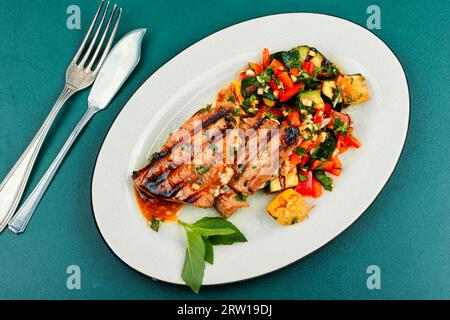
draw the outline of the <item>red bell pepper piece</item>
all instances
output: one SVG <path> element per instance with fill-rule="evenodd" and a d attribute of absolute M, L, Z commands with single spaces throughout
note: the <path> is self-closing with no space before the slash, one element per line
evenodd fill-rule
<path fill-rule="evenodd" d="M 261 73 L 263 70 L 263 66 L 261 64 L 255 63 L 250 63 L 249 65 L 252 70 L 257 74 L 261 74 Z"/>
<path fill-rule="evenodd" d="M 326 103 L 324 105 L 324 114 L 328 117 L 330 117 L 332 108 L 330 104 Z"/>
<path fill-rule="evenodd" d="M 292 80 L 288 73 L 285 70 L 277 75 L 278 78 L 282 83 L 286 89 L 289 89 L 293 87 L 293 85 L 294 85 Z"/>
<path fill-rule="evenodd" d="M 340 161 L 337 157 L 337 156 L 335 157 L 331 157 L 331 159 L 330 159 L 333 163 L 333 169 L 342 169 L 342 165 Z"/>
<path fill-rule="evenodd" d="M 290 113 L 289 114 L 287 117 L 288 122 L 293 126 L 298 127 L 301 125 L 300 117 L 300 113 L 296 110 L 295 110 Z"/>
<path fill-rule="evenodd" d="M 313 123 L 316 124 L 318 124 L 322 122 L 323 118 L 323 112 L 320 110 L 318 110 L 315 115 L 313 119 Z"/>
<path fill-rule="evenodd" d="M 265 108 L 267 107 L 263 105 L 258 108 L 258 113 L 256 115 L 257 118 L 261 118 L 266 110 L 268 110 Z"/>
<path fill-rule="evenodd" d="M 312 75 L 314 71 L 315 67 L 314 63 L 310 61 L 304 61 L 302 65 L 302 69 L 306 71 L 309 75 Z"/>
<path fill-rule="evenodd" d="M 278 90 L 278 87 L 276 83 L 272 78 L 269 82 L 269 87 L 274 91 Z"/>
<path fill-rule="evenodd" d="M 264 69 L 267 69 L 270 64 L 270 54 L 268 49 L 266 48 L 264 48 L 262 54 L 262 62 Z"/>
<path fill-rule="evenodd" d="M 239 80 L 242 81 L 245 77 L 246 79 L 246 71 L 242 71 L 239 75 Z"/>
<path fill-rule="evenodd" d="M 333 175 L 338 176 L 341 174 L 342 170 L 343 169 L 332 169 L 327 171 L 329 172 L 329 173 Z"/>
<path fill-rule="evenodd" d="M 312 163 L 311 168 L 312 170 L 316 170 L 322 163 L 320 160 L 316 160 Z"/>
<path fill-rule="evenodd" d="M 322 163 L 321 168 L 323 170 L 328 171 L 333 169 L 333 165 L 334 165 L 333 161 L 326 161 Z"/>
<path fill-rule="evenodd" d="M 308 156 L 303 156 L 301 160 L 300 164 L 304 166 L 305 164 L 306 166 L 306 162 L 307 164 L 310 158 L 310 155 L 306 155 Z"/>
<path fill-rule="evenodd" d="M 344 138 L 345 143 L 349 146 L 352 147 L 357 148 L 361 147 L 361 142 L 352 135 L 351 134 L 347 134 Z"/>
<path fill-rule="evenodd" d="M 289 71 L 290 74 L 295 76 L 297 77 L 299 73 L 299 69 L 297 68 L 291 68 Z"/>
<path fill-rule="evenodd" d="M 282 91 L 281 90 L 279 100 L 280 98 L 280 102 L 284 102 L 288 100 L 296 94 L 300 92 L 302 89 L 304 85 L 303 83 L 300 83 L 293 86 L 293 87 L 285 91 Z"/>
<path fill-rule="evenodd" d="M 285 70 L 286 70 L 285 66 L 279 61 L 275 59 L 274 58 L 270 64 L 272 67 L 274 71 L 275 75 L 277 75 Z"/>
<path fill-rule="evenodd" d="M 280 108 L 270 108 L 270 110 L 269 111 L 275 116 L 279 118 L 282 117 L 282 112 Z"/>

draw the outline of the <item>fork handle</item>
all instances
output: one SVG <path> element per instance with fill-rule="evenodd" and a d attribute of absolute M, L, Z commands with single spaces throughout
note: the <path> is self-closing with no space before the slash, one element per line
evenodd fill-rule
<path fill-rule="evenodd" d="M 59 168 L 67 153 L 83 129 L 98 110 L 89 107 L 88 109 L 73 131 L 49 168 L 33 191 L 9 223 L 9 229 L 17 234 L 23 233 L 34 212 L 53 178 Z"/>
<path fill-rule="evenodd" d="M 77 90 L 73 87 L 67 84 L 66 83 L 58 99 L 46 119 L 29 145 L 16 163 L 0 185 L 0 233 L 5 228 L 15 211 L 23 194 L 25 187 L 27 183 L 33 166 L 45 138 L 55 118 L 64 104 Z"/>

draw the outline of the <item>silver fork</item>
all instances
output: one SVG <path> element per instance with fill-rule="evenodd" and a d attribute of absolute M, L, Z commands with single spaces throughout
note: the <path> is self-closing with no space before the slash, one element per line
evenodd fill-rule
<path fill-rule="evenodd" d="M 48 132 L 57 115 L 64 104 L 73 94 L 92 85 L 112 45 L 117 30 L 121 15 L 122 9 L 114 5 L 109 17 L 107 24 L 98 43 L 96 43 L 106 17 L 109 10 L 110 2 L 107 2 L 102 14 L 101 15 L 105 0 L 102 0 L 93 20 L 81 45 L 68 67 L 66 73 L 66 78 L 64 87 L 58 99 L 41 127 L 29 145 L 3 181 L 0 185 L 0 232 L 2 232 L 14 213 L 22 196 L 33 166 L 43 143 Z M 109 30 L 112 24 L 114 24 L 112 31 L 99 59 L 98 58 Z M 101 19 L 97 28 L 88 46 L 86 47 L 91 34 L 100 15 Z"/>

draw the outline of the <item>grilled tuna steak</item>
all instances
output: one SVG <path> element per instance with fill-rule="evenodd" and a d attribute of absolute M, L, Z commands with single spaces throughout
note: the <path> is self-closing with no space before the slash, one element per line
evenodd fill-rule
<path fill-rule="evenodd" d="M 278 133 L 280 125 L 277 121 L 263 118 L 259 115 L 251 117 L 242 110 L 240 96 L 233 85 L 219 92 L 215 106 L 208 106 L 200 110 L 173 132 L 158 152 L 154 154 L 149 164 L 141 170 L 133 173 L 134 184 L 138 190 L 146 195 L 171 201 L 188 203 L 201 207 L 215 207 L 224 217 L 228 217 L 237 210 L 249 206 L 245 199 L 261 188 L 273 177 L 278 175 L 280 138 L 287 139 L 284 133 L 279 138 Z M 282 146 L 287 144 L 282 141 Z"/>

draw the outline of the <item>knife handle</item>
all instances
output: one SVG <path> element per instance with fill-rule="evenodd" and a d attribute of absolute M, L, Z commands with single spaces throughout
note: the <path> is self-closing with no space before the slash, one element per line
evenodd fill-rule
<path fill-rule="evenodd" d="M 53 162 L 30 195 L 9 223 L 9 229 L 17 234 L 23 233 L 26 227 L 47 189 L 54 176 L 58 170 L 63 160 L 80 133 L 97 111 L 93 108 L 89 108 L 72 132 L 71 134 Z"/>
<path fill-rule="evenodd" d="M 0 231 L 1 233 L 13 215 L 17 207 L 22 196 L 30 175 L 32 169 L 38 154 L 49 130 L 57 115 L 64 104 L 76 91 L 74 88 L 66 85 L 62 92 L 43 124 L 25 151 L 0 185 Z"/>

